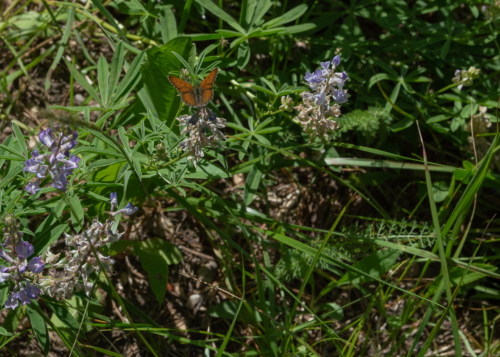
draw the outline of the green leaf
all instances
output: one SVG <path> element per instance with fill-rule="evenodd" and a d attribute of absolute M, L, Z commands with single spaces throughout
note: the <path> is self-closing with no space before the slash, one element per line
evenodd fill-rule
<path fill-rule="evenodd" d="M 95 100 L 103 107 L 103 103 L 97 92 L 95 90 L 89 83 L 83 75 L 67 60 L 63 56 L 63 59 L 68 67 L 72 75 L 77 81 L 92 97 Z"/>
<path fill-rule="evenodd" d="M 315 28 L 316 26 L 315 24 L 311 23 L 307 23 L 303 24 L 285 27 L 285 32 L 284 30 L 283 34 L 295 34 L 308 31 Z"/>
<path fill-rule="evenodd" d="M 449 193 L 449 184 L 446 182 L 441 181 L 439 182 L 434 182 L 433 185 L 432 189 L 434 200 L 434 201 L 438 203 L 444 201 L 447 197 Z"/>
<path fill-rule="evenodd" d="M 390 74 L 384 73 L 377 73 L 370 78 L 368 82 L 368 89 L 369 89 L 375 84 L 380 81 L 385 80 L 396 80 L 389 75 Z"/>
<path fill-rule="evenodd" d="M 242 309 L 238 315 L 238 308 L 239 304 L 235 301 L 230 300 L 226 300 L 210 308 L 207 312 L 212 317 L 232 320 L 234 319 L 251 324 L 263 322 L 260 315 L 255 309 L 248 305 L 248 309 Z"/>
<path fill-rule="evenodd" d="M 68 309 L 70 308 L 63 303 L 65 302 L 60 302 L 48 296 L 44 296 L 44 300 L 46 304 L 53 312 L 62 323 L 65 328 L 76 336 L 82 335 L 85 339 L 85 331 L 81 328 L 80 324 L 71 313 Z"/>
<path fill-rule="evenodd" d="M 70 208 L 71 219 L 72 225 L 74 229 L 77 233 L 80 232 L 83 227 L 84 221 L 84 211 L 79 197 L 73 192 L 66 195 L 68 199 L 68 204 Z"/>
<path fill-rule="evenodd" d="M 410 118 L 406 117 L 391 126 L 391 130 L 394 132 L 402 131 L 402 130 L 406 129 L 412 125 L 413 125 L 414 122 L 415 121 Z"/>
<path fill-rule="evenodd" d="M 59 238 L 62 233 L 67 228 L 68 224 L 67 222 L 63 223 L 60 222 L 60 219 L 65 206 L 65 202 L 61 199 L 57 204 L 57 205 L 54 209 L 50 210 L 50 215 L 46 217 L 44 221 L 40 224 L 35 232 L 34 249 L 34 255 L 38 255 L 42 252 L 52 243 Z"/>
<path fill-rule="evenodd" d="M 115 91 L 112 97 L 112 101 L 110 105 L 113 106 L 118 103 L 121 98 L 129 94 L 137 85 L 141 79 L 141 67 L 143 60 L 145 57 L 145 52 L 141 52 L 140 54 L 136 56 L 129 67 L 125 75 L 122 80 L 116 88 L 116 91 L 114 88 L 110 88 Z"/>
<path fill-rule="evenodd" d="M 237 55 L 237 66 L 240 70 L 241 69 L 245 68 L 248 63 L 250 59 L 250 48 L 248 42 L 245 41 L 240 44 L 238 48 Z"/>
<path fill-rule="evenodd" d="M 121 142 L 122 142 L 122 146 L 126 153 L 130 154 L 131 151 L 130 146 L 129 140 L 127 135 L 126 130 L 123 126 L 121 126 L 118 128 L 118 132 Z"/>
<path fill-rule="evenodd" d="M 168 271 L 168 265 L 177 264 L 182 261 L 182 254 L 176 246 L 162 239 L 156 238 L 143 241 L 138 241 L 134 243 L 134 251 L 139 256 L 141 264 L 148 274 L 150 284 L 154 294 L 160 304 L 162 304 L 165 296 L 167 283 Z"/>
<path fill-rule="evenodd" d="M 220 35 L 227 39 L 228 38 L 236 37 L 245 38 L 245 34 L 243 34 L 239 32 L 234 31 L 225 29 L 219 29 L 215 31 L 215 32 Z"/>
<path fill-rule="evenodd" d="M 84 130 L 85 130 L 92 134 L 118 152 L 122 153 L 122 155 L 123 155 L 122 151 L 119 145 L 114 141 L 112 137 L 105 133 L 101 132 L 101 131 L 90 128 L 84 128 Z"/>
<path fill-rule="evenodd" d="M 149 108 L 147 104 L 143 102 L 147 110 L 155 111 L 158 115 L 160 120 L 165 122 L 168 128 L 173 126 L 173 129 L 178 135 L 179 131 L 178 125 L 173 125 L 180 102 L 176 89 L 169 82 L 167 77 L 171 71 L 180 71 L 180 60 L 171 52 L 174 51 L 180 54 L 184 59 L 188 57 L 192 42 L 190 38 L 184 37 L 177 37 L 161 47 L 157 47 L 147 50 L 147 59 L 142 66 L 142 74 L 144 83 L 154 108 Z"/>
<path fill-rule="evenodd" d="M 98 8 L 100 12 L 104 15 L 107 20 L 115 29 L 122 39 L 123 41 L 127 41 L 127 38 L 120 26 L 116 21 L 114 17 L 111 14 L 105 7 L 102 2 L 102 0 L 91 0 L 94 6 Z"/>
<path fill-rule="evenodd" d="M 172 10 L 172 5 L 168 5 L 163 7 L 162 11 L 160 13 L 160 26 L 162 39 L 164 44 L 165 44 L 172 40 L 178 36 L 176 19 Z"/>
<path fill-rule="evenodd" d="M 298 18 L 304 14 L 307 10 L 308 6 L 304 4 L 302 4 L 290 10 L 284 14 L 271 20 L 262 26 L 266 28 L 279 26 L 286 23 L 290 22 Z"/>
<path fill-rule="evenodd" d="M 13 122 L 12 124 L 12 128 L 13 130 L 18 143 L 21 148 L 23 154 L 25 159 L 28 159 L 28 152 L 24 136 L 21 131 L 17 124 Z"/>
<path fill-rule="evenodd" d="M 258 0 L 254 15 L 250 24 L 251 27 L 255 27 L 259 25 L 261 20 L 270 8 L 272 6 L 273 2 L 269 0 Z"/>
<path fill-rule="evenodd" d="M 441 53 L 440 56 L 443 61 L 445 60 L 450 48 L 451 42 L 451 41 L 449 38 L 444 44 L 441 49 Z"/>
<path fill-rule="evenodd" d="M 109 83 L 108 85 L 109 77 L 109 67 L 107 62 L 103 55 L 98 60 L 97 72 L 98 78 L 98 85 L 101 96 L 103 103 L 106 108 L 108 104 L 108 95 Z"/>
<path fill-rule="evenodd" d="M 378 251 L 371 254 L 367 257 L 355 263 L 352 267 L 362 271 L 375 278 L 379 278 L 388 271 L 395 263 L 402 251 L 391 249 Z M 349 271 L 338 281 L 338 285 L 347 284 L 360 284 L 371 280 L 363 275 L 361 276 L 353 271 Z"/>
<path fill-rule="evenodd" d="M 199 179 L 203 179 L 210 180 L 215 179 L 228 178 L 232 176 L 228 171 L 206 160 L 202 160 L 197 164 L 195 172 L 189 172 L 184 175 L 185 178 Z M 166 171 L 160 170 L 160 172 L 168 173 L 169 169 L 164 169 Z"/>
<path fill-rule="evenodd" d="M 117 241 L 112 243 L 110 246 L 108 253 L 110 255 L 116 255 L 124 251 L 128 248 L 134 244 L 134 241 L 126 240 L 119 240 Z"/>
<path fill-rule="evenodd" d="M 1 327 L 0 328 L 0 335 L 5 336 L 12 336 L 12 333 L 8 332 L 5 328 Z"/>
<path fill-rule="evenodd" d="M 11 160 L 14 160 L 23 161 L 27 158 L 20 153 L 14 148 L 15 144 L 16 143 L 10 142 L 10 146 L 6 146 L 2 144 L 0 144 L 0 149 L 2 149 L 11 153 L 14 155 Z M 19 131 L 18 134 L 15 134 L 18 141 L 21 140 L 24 142 L 24 137 L 18 128 Z M 6 156 L 5 154 L 1 153 L 1 156 Z M 17 136 L 19 133 L 19 139 Z M 11 146 L 13 146 L 14 147 L 9 147 Z M 15 123 L 12 124 L 15 125 Z M 11 158 L 10 156 L 9 159 Z"/>
<path fill-rule="evenodd" d="M 262 92 L 267 94 L 271 96 L 276 96 L 276 93 L 271 90 L 268 89 L 258 85 L 254 84 L 252 84 L 251 87 L 253 89 L 255 89 Z"/>
<path fill-rule="evenodd" d="M 252 169 L 248 175 L 246 181 L 245 180 L 244 201 L 245 205 L 247 206 L 252 202 L 255 195 L 260 185 L 260 182 L 263 175 L 263 171 L 261 170 L 262 166 L 258 163 L 252 167 Z"/>
<path fill-rule="evenodd" d="M 91 345 L 85 345 L 86 348 L 90 348 L 98 352 L 99 352 L 103 353 L 103 355 L 115 357 L 123 357 L 123 355 L 122 354 L 110 351 L 103 348 L 98 347 Z"/>
<path fill-rule="evenodd" d="M 243 2 L 244 6 L 245 4 L 247 8 L 243 9 L 240 15 L 242 18 L 244 15 L 244 19 L 240 18 L 240 23 L 244 23 L 247 27 L 251 24 L 256 8 L 258 1 L 259 0 L 248 0 Z"/>
<path fill-rule="evenodd" d="M 56 54 L 47 74 L 45 81 L 45 91 L 47 92 L 50 87 L 51 83 L 51 75 L 53 71 L 57 68 L 64 53 L 65 52 L 69 37 L 73 29 L 74 18 L 76 9 L 71 6 L 67 11 L 67 19 L 64 32 L 59 44 Z"/>
<path fill-rule="evenodd" d="M 220 8 L 213 2 L 210 0 L 194 0 L 218 18 L 222 19 L 225 22 L 236 30 L 244 34 L 246 33 L 245 29 L 242 28 L 237 21 L 224 11 Z"/>
<path fill-rule="evenodd" d="M 426 123 L 430 124 L 442 121 L 447 120 L 451 117 L 451 115 L 439 114 L 441 115 L 434 116 L 426 120 Z"/>
<path fill-rule="evenodd" d="M 45 322 L 43 318 L 36 310 L 31 307 L 31 304 L 27 304 L 27 313 L 34 333 L 44 353 L 47 354 L 49 350 L 50 346 L 50 341 L 47 327 Z M 36 302 L 32 302 L 32 304 L 37 304 Z"/>
<path fill-rule="evenodd" d="M 116 47 L 112 58 L 109 76 L 109 81 L 107 94 L 107 98 L 111 99 L 113 93 L 117 88 L 119 81 L 125 57 L 123 43 L 120 41 Z M 113 103 L 108 103 L 111 105 Z"/>
<path fill-rule="evenodd" d="M 262 77 L 261 80 L 271 89 L 274 94 L 275 96 L 277 92 L 276 88 L 273 83 L 266 79 L 267 78 Z"/>

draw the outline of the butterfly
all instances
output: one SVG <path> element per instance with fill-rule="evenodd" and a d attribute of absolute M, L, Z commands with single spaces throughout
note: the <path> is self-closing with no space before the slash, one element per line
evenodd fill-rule
<path fill-rule="evenodd" d="M 173 76 L 167 76 L 170 82 L 177 90 L 181 94 L 181 98 L 184 103 L 192 107 L 200 108 L 205 106 L 212 100 L 214 92 L 213 91 L 213 85 L 215 81 L 216 77 L 218 73 L 218 68 L 214 68 L 208 75 L 199 85 L 193 85 L 185 81 Z"/>

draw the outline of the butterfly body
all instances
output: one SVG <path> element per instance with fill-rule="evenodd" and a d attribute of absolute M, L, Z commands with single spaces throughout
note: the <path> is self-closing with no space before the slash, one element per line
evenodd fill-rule
<path fill-rule="evenodd" d="M 213 89 L 213 85 L 215 81 L 216 77 L 218 73 L 218 68 L 214 68 L 208 75 L 199 85 L 193 85 L 176 77 L 172 76 L 167 76 L 170 82 L 177 90 L 180 93 L 182 101 L 186 104 L 192 107 L 198 108 L 206 106 L 212 99 L 214 94 Z"/>

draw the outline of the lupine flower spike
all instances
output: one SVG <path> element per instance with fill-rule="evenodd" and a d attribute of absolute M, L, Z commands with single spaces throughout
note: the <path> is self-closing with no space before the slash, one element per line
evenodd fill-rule
<path fill-rule="evenodd" d="M 65 241 L 68 248 L 63 258 L 59 259 L 61 253 L 53 254 L 49 249 L 44 253 L 45 261 L 39 255 L 31 258 L 35 250 L 32 244 L 22 240 L 23 233 L 19 231 L 19 227 L 13 215 L 8 215 L 3 218 L 4 226 L 3 231 L 4 241 L 0 249 L 0 283 L 6 282 L 10 283 L 10 292 L 7 297 L 4 307 L 13 309 L 17 307 L 20 303 L 24 305 L 31 302 L 31 299 L 37 299 L 42 292 L 53 297 L 67 299 L 71 298 L 74 292 L 84 290 L 86 294 L 89 294 L 94 284 L 88 280 L 93 271 L 99 273 L 100 269 L 97 259 L 101 260 L 107 272 L 111 270 L 114 260 L 101 254 L 100 250 L 105 245 L 119 240 L 122 234 L 113 230 L 114 216 L 118 213 L 130 215 L 136 212 L 137 208 L 130 203 L 124 208 L 115 212 L 114 211 L 118 203 L 117 193 L 112 193 L 110 197 L 111 205 L 110 217 L 104 224 L 95 219 L 90 227 L 80 235 L 65 234 Z M 46 275 L 41 275 L 47 267 L 50 273 Z"/>
<path fill-rule="evenodd" d="M 343 89 L 346 81 L 349 78 L 346 72 L 335 72 L 336 67 L 339 65 L 341 60 L 339 55 L 336 55 L 331 62 L 321 62 L 321 68 L 312 73 L 306 72 L 304 79 L 312 92 L 304 92 L 300 94 L 304 103 L 294 108 L 300 112 L 294 119 L 299 122 L 310 136 L 311 140 L 318 138 L 322 140 L 328 140 L 328 132 L 338 128 L 338 123 L 332 119 L 341 116 L 340 105 L 348 101 L 347 91 Z M 286 99 L 281 101 L 285 110 Z M 332 98 L 334 103 L 329 102 Z"/>
<path fill-rule="evenodd" d="M 74 290 L 79 291 L 84 290 L 88 296 L 94 284 L 89 281 L 89 276 L 94 272 L 100 273 L 100 266 L 97 260 L 98 258 L 102 263 L 108 273 L 115 261 L 111 258 L 101 254 L 100 249 L 105 245 L 119 240 L 123 233 L 119 233 L 112 230 L 115 215 L 119 213 L 130 215 L 137 211 L 137 207 L 134 207 L 130 202 L 124 209 L 113 212 L 118 204 L 117 193 L 111 193 L 110 197 L 111 207 L 110 217 L 103 224 L 94 218 L 91 226 L 81 234 L 73 235 L 65 234 L 65 242 L 68 248 L 63 259 L 59 260 L 59 254 L 52 254 L 48 249 L 46 261 L 52 263 L 52 276 L 40 278 L 42 290 L 53 297 L 68 299 L 72 297 Z"/>
<path fill-rule="evenodd" d="M 76 140 L 78 136 L 77 132 L 74 132 L 68 127 L 57 126 L 53 129 L 47 129 L 40 132 L 39 135 L 40 142 L 51 151 L 41 155 L 37 149 L 33 150 L 31 154 L 31 158 L 25 161 L 25 168 L 22 170 L 36 174 L 36 180 L 27 184 L 26 191 L 33 195 L 40 190 L 40 182 L 46 177 L 47 173 L 51 174 L 53 187 L 65 192 L 68 181 L 67 176 L 72 174 L 74 169 L 77 168 L 80 158 L 74 154 L 70 156 L 69 152 L 76 144 Z"/>
<path fill-rule="evenodd" d="M 1 245 L 0 252 L 1 263 L 0 268 L 0 283 L 8 282 L 10 286 L 10 292 L 4 305 L 7 308 L 15 309 L 20 303 L 23 305 L 30 303 L 32 299 L 37 299 L 41 291 L 38 284 L 39 274 L 45 269 L 45 264 L 40 256 L 29 259 L 34 252 L 34 246 L 26 241 L 22 241 L 23 233 L 19 231 L 19 226 L 13 215 L 6 215 L 2 220 L 4 224 L 3 233 L 4 237 L 4 241 Z"/>
<path fill-rule="evenodd" d="M 187 158 L 195 163 L 204 156 L 202 148 L 207 146 L 214 147 L 221 141 L 226 139 L 225 135 L 219 130 L 224 128 L 226 124 L 226 120 L 222 118 L 218 118 L 216 114 L 207 107 L 200 107 L 193 115 L 183 115 L 177 119 L 181 124 L 186 125 L 180 134 L 189 134 L 189 137 L 184 140 L 180 143 L 180 146 L 183 151 L 189 151 L 191 155 Z"/>
<path fill-rule="evenodd" d="M 493 4 L 485 5 L 484 5 L 480 7 L 481 11 L 488 20 L 495 20 L 500 14 L 500 1 L 496 0 Z"/>
<path fill-rule="evenodd" d="M 458 84 L 457 89 L 460 90 L 465 86 L 469 86 L 473 84 L 473 80 L 479 77 L 480 69 L 476 69 L 475 67 L 471 67 L 467 70 L 459 70 L 457 69 L 454 74 L 456 76 L 452 78 L 452 82 L 456 84 Z"/>

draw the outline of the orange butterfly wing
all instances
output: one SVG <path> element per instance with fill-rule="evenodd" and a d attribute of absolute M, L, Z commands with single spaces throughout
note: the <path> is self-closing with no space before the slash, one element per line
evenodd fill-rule
<path fill-rule="evenodd" d="M 191 92 L 193 91 L 193 87 L 191 84 L 176 77 L 169 75 L 168 78 L 171 84 L 176 88 L 178 92 L 183 93 Z"/>
<path fill-rule="evenodd" d="M 214 68 L 208 75 L 201 83 L 200 86 L 200 96 L 199 101 L 201 105 L 199 106 L 204 106 L 206 105 L 212 100 L 214 92 L 213 91 L 213 85 L 217 76 L 218 72 L 218 68 Z"/>
<path fill-rule="evenodd" d="M 181 94 L 181 98 L 183 102 L 192 107 L 201 107 L 205 106 L 210 102 L 213 97 L 213 85 L 215 81 L 216 77 L 218 73 L 218 68 L 213 69 L 207 77 L 203 80 L 199 86 L 193 87 L 191 84 L 180 79 L 172 76 L 168 76 L 168 78 L 171 83 L 177 90 Z"/>
<path fill-rule="evenodd" d="M 173 76 L 168 76 L 168 78 L 170 82 L 177 90 L 181 95 L 181 100 L 182 98 L 183 102 L 190 106 L 196 106 L 196 102 L 195 91 L 194 87 L 189 83 L 178 78 Z"/>

